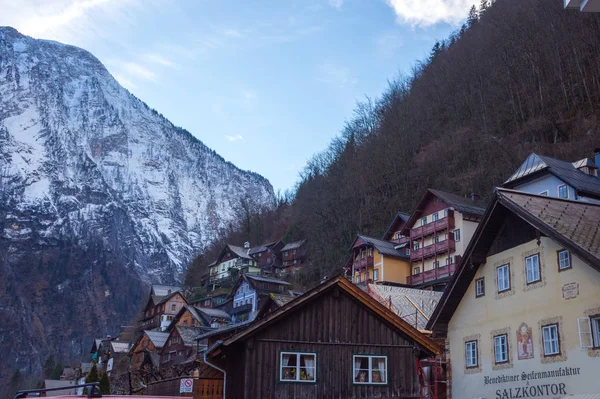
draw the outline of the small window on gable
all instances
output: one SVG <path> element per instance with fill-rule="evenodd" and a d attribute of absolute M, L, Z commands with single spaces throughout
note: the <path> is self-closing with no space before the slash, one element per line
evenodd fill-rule
<path fill-rule="evenodd" d="M 485 291 L 484 278 L 482 277 L 483 278 L 476 279 L 476 285 L 475 283 L 476 293 L 476 297 L 480 297 L 485 295 Z"/>
<path fill-rule="evenodd" d="M 371 384 L 382 385 L 387 383 L 387 356 L 353 355 L 353 384 Z"/>
<path fill-rule="evenodd" d="M 549 193 L 547 190 L 542 192 L 538 195 L 547 196 L 549 195 Z"/>
<path fill-rule="evenodd" d="M 568 189 L 567 185 L 562 185 L 558 187 L 558 190 L 559 198 L 563 198 L 568 199 Z"/>
<path fill-rule="evenodd" d="M 571 260 L 571 255 L 569 251 L 567 250 L 559 250 L 557 255 L 558 259 L 559 271 L 570 269 L 572 267 Z"/>

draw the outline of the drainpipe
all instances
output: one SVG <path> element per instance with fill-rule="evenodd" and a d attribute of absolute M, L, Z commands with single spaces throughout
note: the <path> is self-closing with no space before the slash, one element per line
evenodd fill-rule
<path fill-rule="evenodd" d="M 220 368 L 213 364 L 208 361 L 208 354 L 216 349 L 221 345 L 223 344 L 223 340 L 218 340 L 218 341 L 205 351 L 204 354 L 203 359 L 204 363 L 217 370 L 223 373 L 224 379 L 223 395 L 223 399 L 226 399 L 226 379 L 227 375 L 225 370 Z"/>

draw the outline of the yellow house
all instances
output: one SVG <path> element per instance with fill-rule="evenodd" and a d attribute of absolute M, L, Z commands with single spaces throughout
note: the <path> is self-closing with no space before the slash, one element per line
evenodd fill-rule
<path fill-rule="evenodd" d="M 349 250 L 352 254 L 350 261 L 352 269 L 353 281 L 356 283 L 364 283 L 368 282 L 379 283 L 405 283 L 410 273 L 409 262 L 409 256 L 407 248 L 395 248 L 398 246 L 394 242 L 386 241 L 362 235 L 357 235 Z"/>
<path fill-rule="evenodd" d="M 498 189 L 472 239 L 456 272 L 443 295 L 427 326 L 437 335 L 446 337 L 448 359 L 450 363 L 448 398 L 461 399 L 558 398 L 600 393 L 600 205 L 556 198 L 504 189 Z"/>

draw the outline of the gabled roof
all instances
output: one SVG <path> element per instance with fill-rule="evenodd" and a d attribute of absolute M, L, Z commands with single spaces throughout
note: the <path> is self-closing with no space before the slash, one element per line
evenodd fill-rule
<path fill-rule="evenodd" d="M 397 212 L 392 221 L 388 227 L 382 238 L 384 240 L 389 240 L 394 232 L 397 231 L 401 230 L 401 228 L 399 229 L 394 227 L 399 223 L 402 224 L 402 227 L 407 223 L 410 217 L 410 215 L 405 213 L 399 212 Z"/>
<path fill-rule="evenodd" d="M 192 346 L 196 344 L 196 339 L 207 330 L 197 327 L 190 327 L 176 326 L 176 329 L 182 339 L 183 343 L 187 346 Z"/>
<path fill-rule="evenodd" d="M 271 278 L 259 276 L 250 275 L 246 274 L 247 275 L 243 275 L 248 279 L 249 279 L 249 282 L 254 281 L 264 282 L 282 285 L 291 285 L 289 282 L 282 280 Z"/>
<path fill-rule="evenodd" d="M 146 330 L 145 329 L 144 333 L 149 339 L 156 348 L 159 349 L 163 347 L 168 339 L 169 333 L 165 332 Z"/>
<path fill-rule="evenodd" d="M 153 285 L 152 284 L 151 295 L 155 295 L 161 297 L 168 295 L 173 292 L 180 291 L 181 291 L 181 287 L 177 286 L 163 285 L 155 285 L 157 284 Z"/>
<path fill-rule="evenodd" d="M 376 284 L 368 284 L 367 288 L 367 292 L 386 306 L 386 302 L 391 302 L 392 310 L 412 326 L 420 330 L 424 330 L 428 321 L 435 309 L 443 293 L 430 290 L 425 290 L 407 287 L 392 286 Z"/>
<path fill-rule="evenodd" d="M 246 259 L 254 259 L 253 257 L 249 255 L 249 249 L 245 249 L 245 248 L 229 244 L 226 244 L 222 251 L 220 253 L 217 259 L 214 263 L 215 264 L 216 264 L 220 263 L 222 258 L 227 252 L 231 252 L 235 257 Z"/>
<path fill-rule="evenodd" d="M 502 187 L 512 188 L 529 180 L 537 177 L 545 173 L 549 173 L 566 183 L 580 193 L 593 197 L 600 198 L 600 177 L 591 176 L 582 171 L 578 170 L 576 165 L 598 167 L 591 160 L 585 159 L 572 163 L 545 156 L 532 153 L 528 157 L 518 169 L 503 183 Z"/>
<path fill-rule="evenodd" d="M 306 304 L 316 299 L 333 288 L 338 287 L 359 301 L 367 308 L 374 312 L 383 320 L 394 328 L 399 330 L 406 336 L 420 345 L 425 351 L 436 355 L 441 354 L 441 348 L 434 342 L 396 315 L 391 312 L 376 300 L 350 282 L 342 276 L 337 276 L 319 285 L 297 298 L 255 322 L 240 332 L 227 339 L 223 342 L 223 346 L 228 346 L 245 339 L 253 335 L 299 309 Z"/>
<path fill-rule="evenodd" d="M 210 324 L 211 319 L 217 318 L 231 320 L 231 316 L 227 313 L 220 309 L 195 307 L 197 308 L 195 308 L 197 312 L 204 315 L 207 319 L 209 324 Z"/>
<path fill-rule="evenodd" d="M 282 251 L 287 251 L 300 248 L 301 247 L 306 243 L 306 239 L 298 241 L 297 241 L 286 244 L 281 250 Z"/>
<path fill-rule="evenodd" d="M 248 282 L 248 284 L 260 294 L 266 295 L 273 291 L 258 288 L 256 285 L 257 282 L 262 282 L 284 286 L 292 285 L 289 282 L 272 278 L 257 276 L 246 274 L 241 274 L 233 286 L 229 296 L 233 297 L 240 284 L 244 281 Z"/>
<path fill-rule="evenodd" d="M 389 241 L 386 241 L 366 236 L 358 234 L 352 244 L 350 248 L 351 250 L 359 239 L 366 243 L 366 244 L 371 245 L 375 248 L 381 253 L 385 255 L 401 258 L 408 259 L 409 257 L 404 250 L 403 252 L 396 249 L 397 244 Z"/>
<path fill-rule="evenodd" d="M 481 222 L 478 226 L 451 281 L 445 291 L 427 326 L 429 329 L 449 322 L 481 264 L 485 263 L 488 251 L 507 216 L 513 214 L 524 221 L 544 235 L 549 237 L 558 243 L 595 269 L 600 272 L 600 204 L 569 200 L 498 188 Z"/>
<path fill-rule="evenodd" d="M 181 296 L 186 304 L 188 303 L 184 296 L 181 292 L 177 291 L 178 292 L 174 292 L 169 295 L 163 297 L 155 306 L 161 305 L 161 304 L 165 303 L 175 296 L 179 295 L 180 296 Z"/>
<path fill-rule="evenodd" d="M 249 252 L 249 255 L 253 255 L 264 252 L 282 242 L 279 240 L 277 241 L 271 242 L 257 247 L 251 248 Z"/>
<path fill-rule="evenodd" d="M 425 207 L 432 197 L 436 197 L 452 208 L 461 213 L 478 217 L 482 216 L 484 213 L 487 205 L 485 201 L 477 200 L 434 189 L 427 189 L 404 227 L 405 233 L 408 228 L 413 226 L 418 219 L 422 216 Z"/>
<path fill-rule="evenodd" d="M 111 341 L 110 344 L 112 348 L 113 353 L 125 353 L 129 352 L 130 346 L 131 345 L 129 342 L 117 341 Z"/>

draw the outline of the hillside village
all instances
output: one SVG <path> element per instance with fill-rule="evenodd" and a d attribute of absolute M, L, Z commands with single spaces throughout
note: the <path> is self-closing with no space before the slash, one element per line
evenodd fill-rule
<path fill-rule="evenodd" d="M 600 351 L 600 175 L 600 148 L 593 157 L 570 162 L 532 153 L 494 193 L 491 202 L 483 203 L 476 194 L 461 195 L 428 188 L 411 214 L 397 213 L 381 238 L 358 234 L 348 251 L 347 267 L 306 292 L 298 292 L 285 278 L 311 263 L 303 241 L 288 243 L 278 241 L 251 247 L 249 243 L 226 245 L 203 278 L 206 297 L 191 298 L 182 287 L 154 285 L 136 324 L 117 337 L 98 338 L 91 344 L 89 361 L 64 371 L 60 383 L 84 381 L 93 367 L 110 375 L 112 392 L 179 396 L 182 379 L 192 378 L 194 398 L 327 397 L 493 398 L 553 397 L 600 392 L 596 376 Z M 58 383 L 46 380 L 46 386 Z"/>

